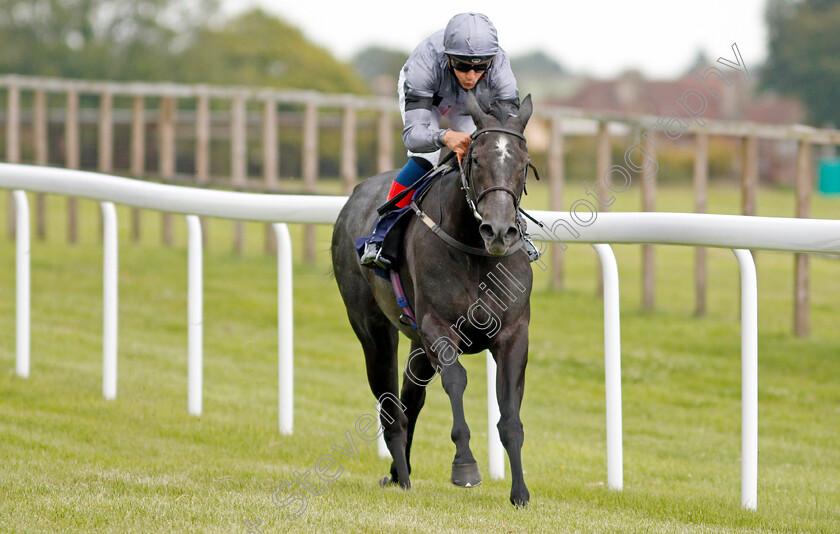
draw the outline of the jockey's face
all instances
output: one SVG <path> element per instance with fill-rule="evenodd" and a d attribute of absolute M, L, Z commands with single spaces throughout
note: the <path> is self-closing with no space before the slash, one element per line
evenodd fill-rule
<path fill-rule="evenodd" d="M 474 70 L 471 70 L 467 72 L 463 72 L 458 70 L 452 69 L 452 71 L 455 75 L 460 85 L 466 90 L 471 90 L 478 83 L 485 71 L 478 72 Z"/>

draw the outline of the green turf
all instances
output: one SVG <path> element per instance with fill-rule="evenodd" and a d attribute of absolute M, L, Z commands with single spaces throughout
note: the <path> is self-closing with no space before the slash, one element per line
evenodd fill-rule
<path fill-rule="evenodd" d="M 121 207 L 118 399 L 104 401 L 101 378 L 101 256 L 95 204 L 83 201 L 79 244 L 64 244 L 63 199 L 51 197 L 48 240 L 32 244 L 32 373 L 25 381 L 14 374 L 14 243 L 0 236 L 0 363 L 0 532 L 248 532 L 248 521 L 267 532 L 840 532 L 840 335 L 840 260 L 818 256 L 811 260 L 811 337 L 804 340 L 792 337 L 792 254 L 759 252 L 759 464 L 758 511 L 740 509 L 740 355 L 738 269 L 729 250 L 709 250 L 709 314 L 693 319 L 693 248 L 657 246 L 656 312 L 640 312 L 640 247 L 615 246 L 621 278 L 625 490 L 606 489 L 602 306 L 595 296 L 597 260 L 590 246 L 571 246 L 566 254 L 566 290 L 550 293 L 547 273 L 537 273 L 532 301 L 531 349 L 522 414 L 526 435 L 523 458 L 532 501 L 526 510 L 515 510 L 507 501 L 510 479 L 494 481 L 488 478 L 484 356 L 463 357 L 471 379 L 464 402 L 484 483 L 467 491 L 448 483 L 454 447 L 449 438 L 451 416 L 447 398 L 437 382 L 432 386 L 415 438 L 411 492 L 376 486 L 389 463 L 377 457 L 375 443 L 360 443 L 358 459 L 342 458 L 342 471 L 294 522 L 270 502 L 273 489 L 346 441 L 344 432 L 372 407 L 360 349 L 350 329 L 327 261 L 330 227 L 319 227 L 316 264 L 295 264 L 295 429 L 292 437 L 278 434 L 277 405 L 276 262 L 262 252 L 263 225 L 248 224 L 245 254 L 232 255 L 230 222 L 210 221 L 205 259 L 204 415 L 187 415 L 186 259 L 184 219 L 177 217 L 175 247 L 159 245 L 159 215 L 145 214 L 143 242 L 135 244 L 128 239 L 129 211 Z M 794 203 L 791 191 L 763 191 L 759 198 L 759 215 L 792 215 Z M 657 206 L 662 211 L 690 210 L 691 191 L 683 188 L 660 188 Z M 710 193 L 709 212 L 738 213 L 738 189 L 716 186 Z M 816 197 L 813 216 L 837 217 L 840 200 Z M 639 197 L 635 187 L 616 199 L 616 211 L 637 210 Z M 535 186 L 527 205 L 545 209 L 544 189 Z M 301 228 L 291 229 L 297 258 L 301 258 Z M 582 195 L 574 186 L 566 192 L 567 204 Z"/>

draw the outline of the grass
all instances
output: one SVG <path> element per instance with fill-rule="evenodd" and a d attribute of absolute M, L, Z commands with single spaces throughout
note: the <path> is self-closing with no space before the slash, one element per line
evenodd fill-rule
<path fill-rule="evenodd" d="M 657 309 L 640 312 L 640 246 L 615 246 L 621 278 L 625 490 L 606 489 L 602 307 L 595 295 L 596 254 L 586 246 L 571 246 L 566 254 L 566 290 L 548 292 L 548 274 L 537 272 L 532 303 L 531 350 L 522 415 L 526 434 L 523 458 L 532 501 L 525 511 L 508 505 L 509 482 L 488 479 L 484 357 L 464 357 L 471 381 L 464 400 L 476 455 L 486 481 L 478 488 L 463 491 L 448 482 L 454 447 L 449 439 L 449 401 L 437 382 L 433 385 L 416 433 L 411 491 L 379 488 L 375 483 L 388 469 L 373 443 L 359 443 L 358 459 L 342 458 L 342 473 L 292 522 L 270 500 L 275 486 L 310 468 L 335 445 L 346 444 L 345 433 L 372 404 L 360 348 L 350 329 L 328 265 L 329 227 L 319 228 L 316 265 L 295 264 L 295 432 L 281 437 L 277 430 L 276 263 L 262 252 L 263 226 L 248 224 L 245 254 L 231 254 L 230 222 L 210 221 L 205 259 L 204 415 L 188 416 L 186 388 L 186 232 L 182 218 L 176 218 L 176 245 L 168 249 L 157 244 L 159 216 L 146 215 L 143 243 L 128 241 L 128 210 L 120 208 L 121 233 L 118 397 L 113 402 L 101 399 L 101 257 L 95 204 L 83 201 L 79 244 L 63 243 L 63 199 L 51 197 L 48 241 L 32 241 L 32 374 L 26 381 L 14 375 L 14 243 L 0 237 L 0 433 L 0 531 L 15 532 L 248 532 L 248 520 L 267 532 L 840 532 L 840 432 L 840 339 L 837 328 L 840 263 L 832 258 L 812 257 L 811 338 L 792 337 L 792 255 L 759 252 L 759 499 L 756 513 L 740 509 L 740 348 L 737 264 L 728 250 L 710 250 L 708 316 L 693 318 L 693 249 L 657 246 Z M 792 215 L 793 193 L 775 190 L 760 193 L 759 215 Z M 738 213 L 738 189 L 717 186 L 709 195 L 709 212 Z M 689 189 L 662 187 L 657 205 L 661 211 L 690 210 Z M 836 217 L 838 200 L 815 197 L 814 217 Z M 615 211 L 629 211 L 641 204 L 633 188 L 616 199 Z M 528 203 L 544 209 L 544 189 L 535 186 Z M 301 229 L 292 228 L 296 257 L 300 257 Z M 567 201 L 583 195 L 571 186 Z"/>

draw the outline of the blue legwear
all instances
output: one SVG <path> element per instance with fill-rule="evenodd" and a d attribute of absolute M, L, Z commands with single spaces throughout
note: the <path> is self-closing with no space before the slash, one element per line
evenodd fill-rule
<path fill-rule="evenodd" d="M 432 168 L 431 163 L 424 159 L 415 157 L 411 157 L 404 167 L 398 173 L 394 180 L 397 183 L 405 187 L 410 186 Z"/>

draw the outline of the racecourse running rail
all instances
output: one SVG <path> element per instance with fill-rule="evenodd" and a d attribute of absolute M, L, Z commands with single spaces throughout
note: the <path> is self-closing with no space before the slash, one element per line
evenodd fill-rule
<path fill-rule="evenodd" d="M 30 313 L 29 212 L 26 191 L 65 195 L 101 201 L 104 228 L 103 305 L 103 397 L 114 400 L 117 390 L 117 221 L 114 203 L 187 216 L 188 237 L 188 409 L 191 414 L 202 413 L 202 255 L 199 216 L 273 223 L 278 243 L 279 432 L 291 435 L 293 423 L 292 264 L 290 239 L 285 223 L 333 223 L 348 197 L 303 195 L 267 195 L 199 189 L 159 184 L 83 171 L 0 163 L 0 188 L 13 189 L 16 208 L 16 373 L 21 377 L 29 377 Z M 758 433 L 757 356 L 757 294 L 755 265 L 748 249 L 827 253 L 840 253 L 840 220 L 801 219 L 674 213 L 593 213 L 584 221 L 574 213 L 534 211 L 530 213 L 544 224 L 543 228 L 530 227 L 531 234 L 543 240 L 593 244 L 599 257 L 604 277 L 605 356 L 608 486 L 614 489 L 623 488 L 619 299 L 617 262 L 608 243 L 663 244 L 731 248 L 738 261 L 741 276 L 742 364 L 742 469 L 741 505 L 747 509 L 757 508 L 757 437 Z M 495 394 L 495 380 L 488 379 L 488 414 L 490 445 L 490 477 L 504 477 L 504 453 L 494 424 L 499 418 Z M 495 376 L 495 364 L 488 353 L 488 376 Z"/>

